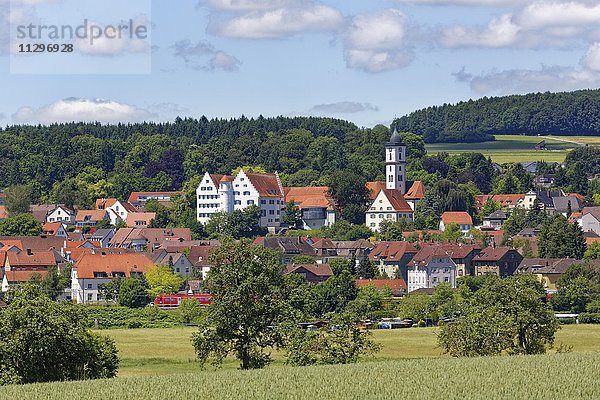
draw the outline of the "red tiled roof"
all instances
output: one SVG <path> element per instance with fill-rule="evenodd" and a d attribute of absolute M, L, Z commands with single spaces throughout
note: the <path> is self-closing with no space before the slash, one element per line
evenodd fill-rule
<path fill-rule="evenodd" d="M 118 200 L 119 199 L 113 198 L 98 198 L 100 199 L 96 199 L 95 203 L 97 209 L 104 208 L 104 209 L 110 207 L 115 204 Z"/>
<path fill-rule="evenodd" d="M 5 219 L 9 217 L 8 213 L 5 206 L 0 206 L 0 219 Z"/>
<path fill-rule="evenodd" d="M 385 259 L 389 261 L 397 261 L 401 259 L 407 251 L 408 252 L 417 253 L 417 249 L 412 243 L 404 241 L 394 241 L 392 242 L 380 242 L 376 244 L 375 248 L 370 251 L 369 255 L 369 259 L 373 261 L 374 260 Z"/>
<path fill-rule="evenodd" d="M 482 250 L 472 261 L 499 261 L 503 257 L 512 249 L 509 247 L 488 247 Z"/>
<path fill-rule="evenodd" d="M 329 277 L 333 276 L 333 272 L 328 264 L 293 264 L 286 266 L 286 273 L 289 274 L 294 272 L 301 268 L 302 268 L 310 272 L 316 276 L 323 277 Z"/>
<path fill-rule="evenodd" d="M 56 258 L 54 252 L 50 251 L 40 251 L 32 252 L 31 256 L 24 251 L 19 252 L 8 252 L 7 254 L 8 262 L 11 268 L 23 266 L 34 266 L 47 267 L 56 265 Z"/>
<path fill-rule="evenodd" d="M 89 279 L 94 278 L 94 273 L 105 273 L 111 276 L 113 272 L 124 273 L 127 277 L 132 272 L 137 272 L 144 273 L 154 265 L 151 259 L 144 254 L 140 253 L 124 253 L 120 254 L 85 254 L 75 263 L 74 267 L 77 271 L 77 275 L 79 279 Z"/>
<path fill-rule="evenodd" d="M 156 213 L 152 212 L 132 212 L 127 214 L 126 222 L 127 226 L 132 228 L 139 227 L 143 227 L 149 225 L 156 217 Z M 135 223 L 142 220 L 143 224 L 141 226 Z"/>
<path fill-rule="evenodd" d="M 393 207 L 394 211 L 399 212 L 412 213 L 413 211 L 409 205 L 404 198 L 399 190 L 391 189 L 381 189 Z"/>
<path fill-rule="evenodd" d="M 393 291 L 406 290 L 407 288 L 406 282 L 402 279 L 357 279 L 355 282 L 357 287 L 360 288 L 370 285 L 374 286 L 378 289 L 383 289 L 387 286 Z"/>
<path fill-rule="evenodd" d="M 219 182 L 231 182 L 235 180 L 235 177 L 227 175 L 223 175 L 222 178 L 220 178 Z"/>
<path fill-rule="evenodd" d="M 245 173 L 248 178 L 253 186 L 258 191 L 260 196 L 265 197 L 283 197 L 283 194 L 280 188 L 276 174 L 272 173 L 261 174 L 257 173 Z"/>
<path fill-rule="evenodd" d="M 414 181 L 412 185 L 404 196 L 406 199 L 417 200 L 423 199 L 425 196 L 425 189 L 424 185 L 422 181 Z"/>
<path fill-rule="evenodd" d="M 490 199 L 498 203 L 503 207 L 513 207 L 517 205 L 519 201 L 525 198 L 525 194 L 499 194 L 495 195 L 475 195 L 475 204 L 478 209 L 481 209 L 485 204 Z"/>
<path fill-rule="evenodd" d="M 575 197 L 582 202 L 584 202 L 586 198 L 584 195 L 577 193 L 567 193 L 567 196 L 570 196 Z"/>
<path fill-rule="evenodd" d="M 468 213 L 464 212 L 453 212 L 447 211 L 442 214 L 441 219 L 445 226 L 451 223 L 455 223 L 461 225 L 474 225 L 471 217 Z"/>
<path fill-rule="evenodd" d="M 374 182 L 368 182 L 367 181 L 366 186 L 370 193 L 370 196 L 371 200 L 375 200 L 381 190 L 386 189 L 386 182 L 376 181 Z"/>
<path fill-rule="evenodd" d="M 11 270 L 9 271 L 4 271 L 8 282 L 13 283 L 22 283 L 31 281 L 33 277 L 37 275 L 43 279 L 48 275 L 48 271 L 43 269 L 33 270 Z"/>
<path fill-rule="evenodd" d="M 61 227 L 63 223 L 47 223 L 42 226 L 42 231 L 46 234 L 55 235 Z"/>
<path fill-rule="evenodd" d="M 284 187 L 285 198 L 285 202 L 293 202 L 297 204 L 300 209 L 309 208 L 328 208 L 332 209 L 334 205 L 333 197 L 329 193 L 329 187 Z"/>
<path fill-rule="evenodd" d="M 88 220 L 93 221 L 99 221 L 103 220 L 106 216 L 106 210 L 100 210 L 96 209 L 98 210 L 79 210 L 77 213 L 76 217 L 76 221 L 84 221 L 88 216 Z"/>

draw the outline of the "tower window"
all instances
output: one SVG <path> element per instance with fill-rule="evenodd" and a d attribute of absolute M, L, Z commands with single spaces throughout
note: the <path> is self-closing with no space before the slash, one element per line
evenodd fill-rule
<path fill-rule="evenodd" d="M 394 175 L 389 175 L 388 178 L 388 182 L 393 182 L 394 177 L 392 176 Z"/>
<path fill-rule="evenodd" d="M 402 181 L 402 175 L 398 175 L 398 181 Z"/>

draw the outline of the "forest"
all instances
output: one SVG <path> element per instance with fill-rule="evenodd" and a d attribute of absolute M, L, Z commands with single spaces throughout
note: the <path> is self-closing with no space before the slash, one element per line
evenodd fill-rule
<path fill-rule="evenodd" d="M 494 140 L 493 135 L 543 135 L 590 136 L 600 135 L 600 90 L 582 90 L 572 92 L 552 93 L 548 92 L 498 97 L 485 97 L 481 99 L 424 108 L 397 119 L 392 123 L 398 130 L 412 132 L 423 137 L 425 143 L 447 143 L 478 142 Z"/>

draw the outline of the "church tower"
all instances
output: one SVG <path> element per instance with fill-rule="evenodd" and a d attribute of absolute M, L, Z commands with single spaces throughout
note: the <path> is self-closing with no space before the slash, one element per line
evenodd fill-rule
<path fill-rule="evenodd" d="M 395 128 L 389 142 L 385 143 L 386 153 L 385 158 L 386 178 L 386 189 L 395 189 L 400 191 L 403 196 L 406 192 L 406 146 L 403 142 L 396 128 Z"/>

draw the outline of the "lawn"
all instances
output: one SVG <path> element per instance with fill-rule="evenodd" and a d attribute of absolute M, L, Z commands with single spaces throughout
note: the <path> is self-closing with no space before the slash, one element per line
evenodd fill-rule
<path fill-rule="evenodd" d="M 133 329 L 105 330 L 99 332 L 110 336 L 116 341 L 122 361 L 119 376 L 160 375 L 191 372 L 197 372 L 199 368 L 195 361 L 195 356 L 191 343 L 191 336 L 195 329 L 188 327 L 179 328 L 151 329 Z M 436 337 L 437 329 L 427 328 L 413 328 L 396 330 L 373 330 L 373 338 L 382 345 L 382 351 L 373 357 L 369 357 L 367 361 L 399 360 L 413 358 L 445 357 L 437 346 Z M 565 325 L 556 334 L 556 345 L 563 344 L 573 347 L 573 352 L 600 352 L 600 325 Z M 274 353 L 274 367 L 284 366 L 284 356 L 279 353 Z M 239 365 L 234 359 L 228 359 L 223 368 L 234 369 Z"/>
<path fill-rule="evenodd" d="M 600 137 L 570 136 L 549 136 L 543 137 L 511 135 L 496 135 L 496 140 L 492 142 L 472 143 L 439 143 L 426 145 L 428 152 L 434 154 L 441 152 L 446 152 L 453 154 L 468 152 L 479 152 L 487 156 L 491 157 L 494 162 L 500 163 L 532 161 L 563 162 L 568 152 L 574 148 L 584 144 L 595 145 L 600 145 Z M 533 146 L 541 140 L 546 140 L 547 150 L 541 151 L 536 151 Z"/>
<path fill-rule="evenodd" d="M 329 366 L 267 368 L 263 370 L 245 371 L 227 370 L 158 376 L 116 378 L 111 380 L 9 386 L 0 388 L 0 399 L 51 400 L 74 399 L 99 400 L 228 399 L 372 399 L 392 398 L 429 399 L 596 399 L 600 390 L 600 353 L 572 353 L 535 356 L 508 356 L 461 359 L 450 358 L 416 359 Z"/>

